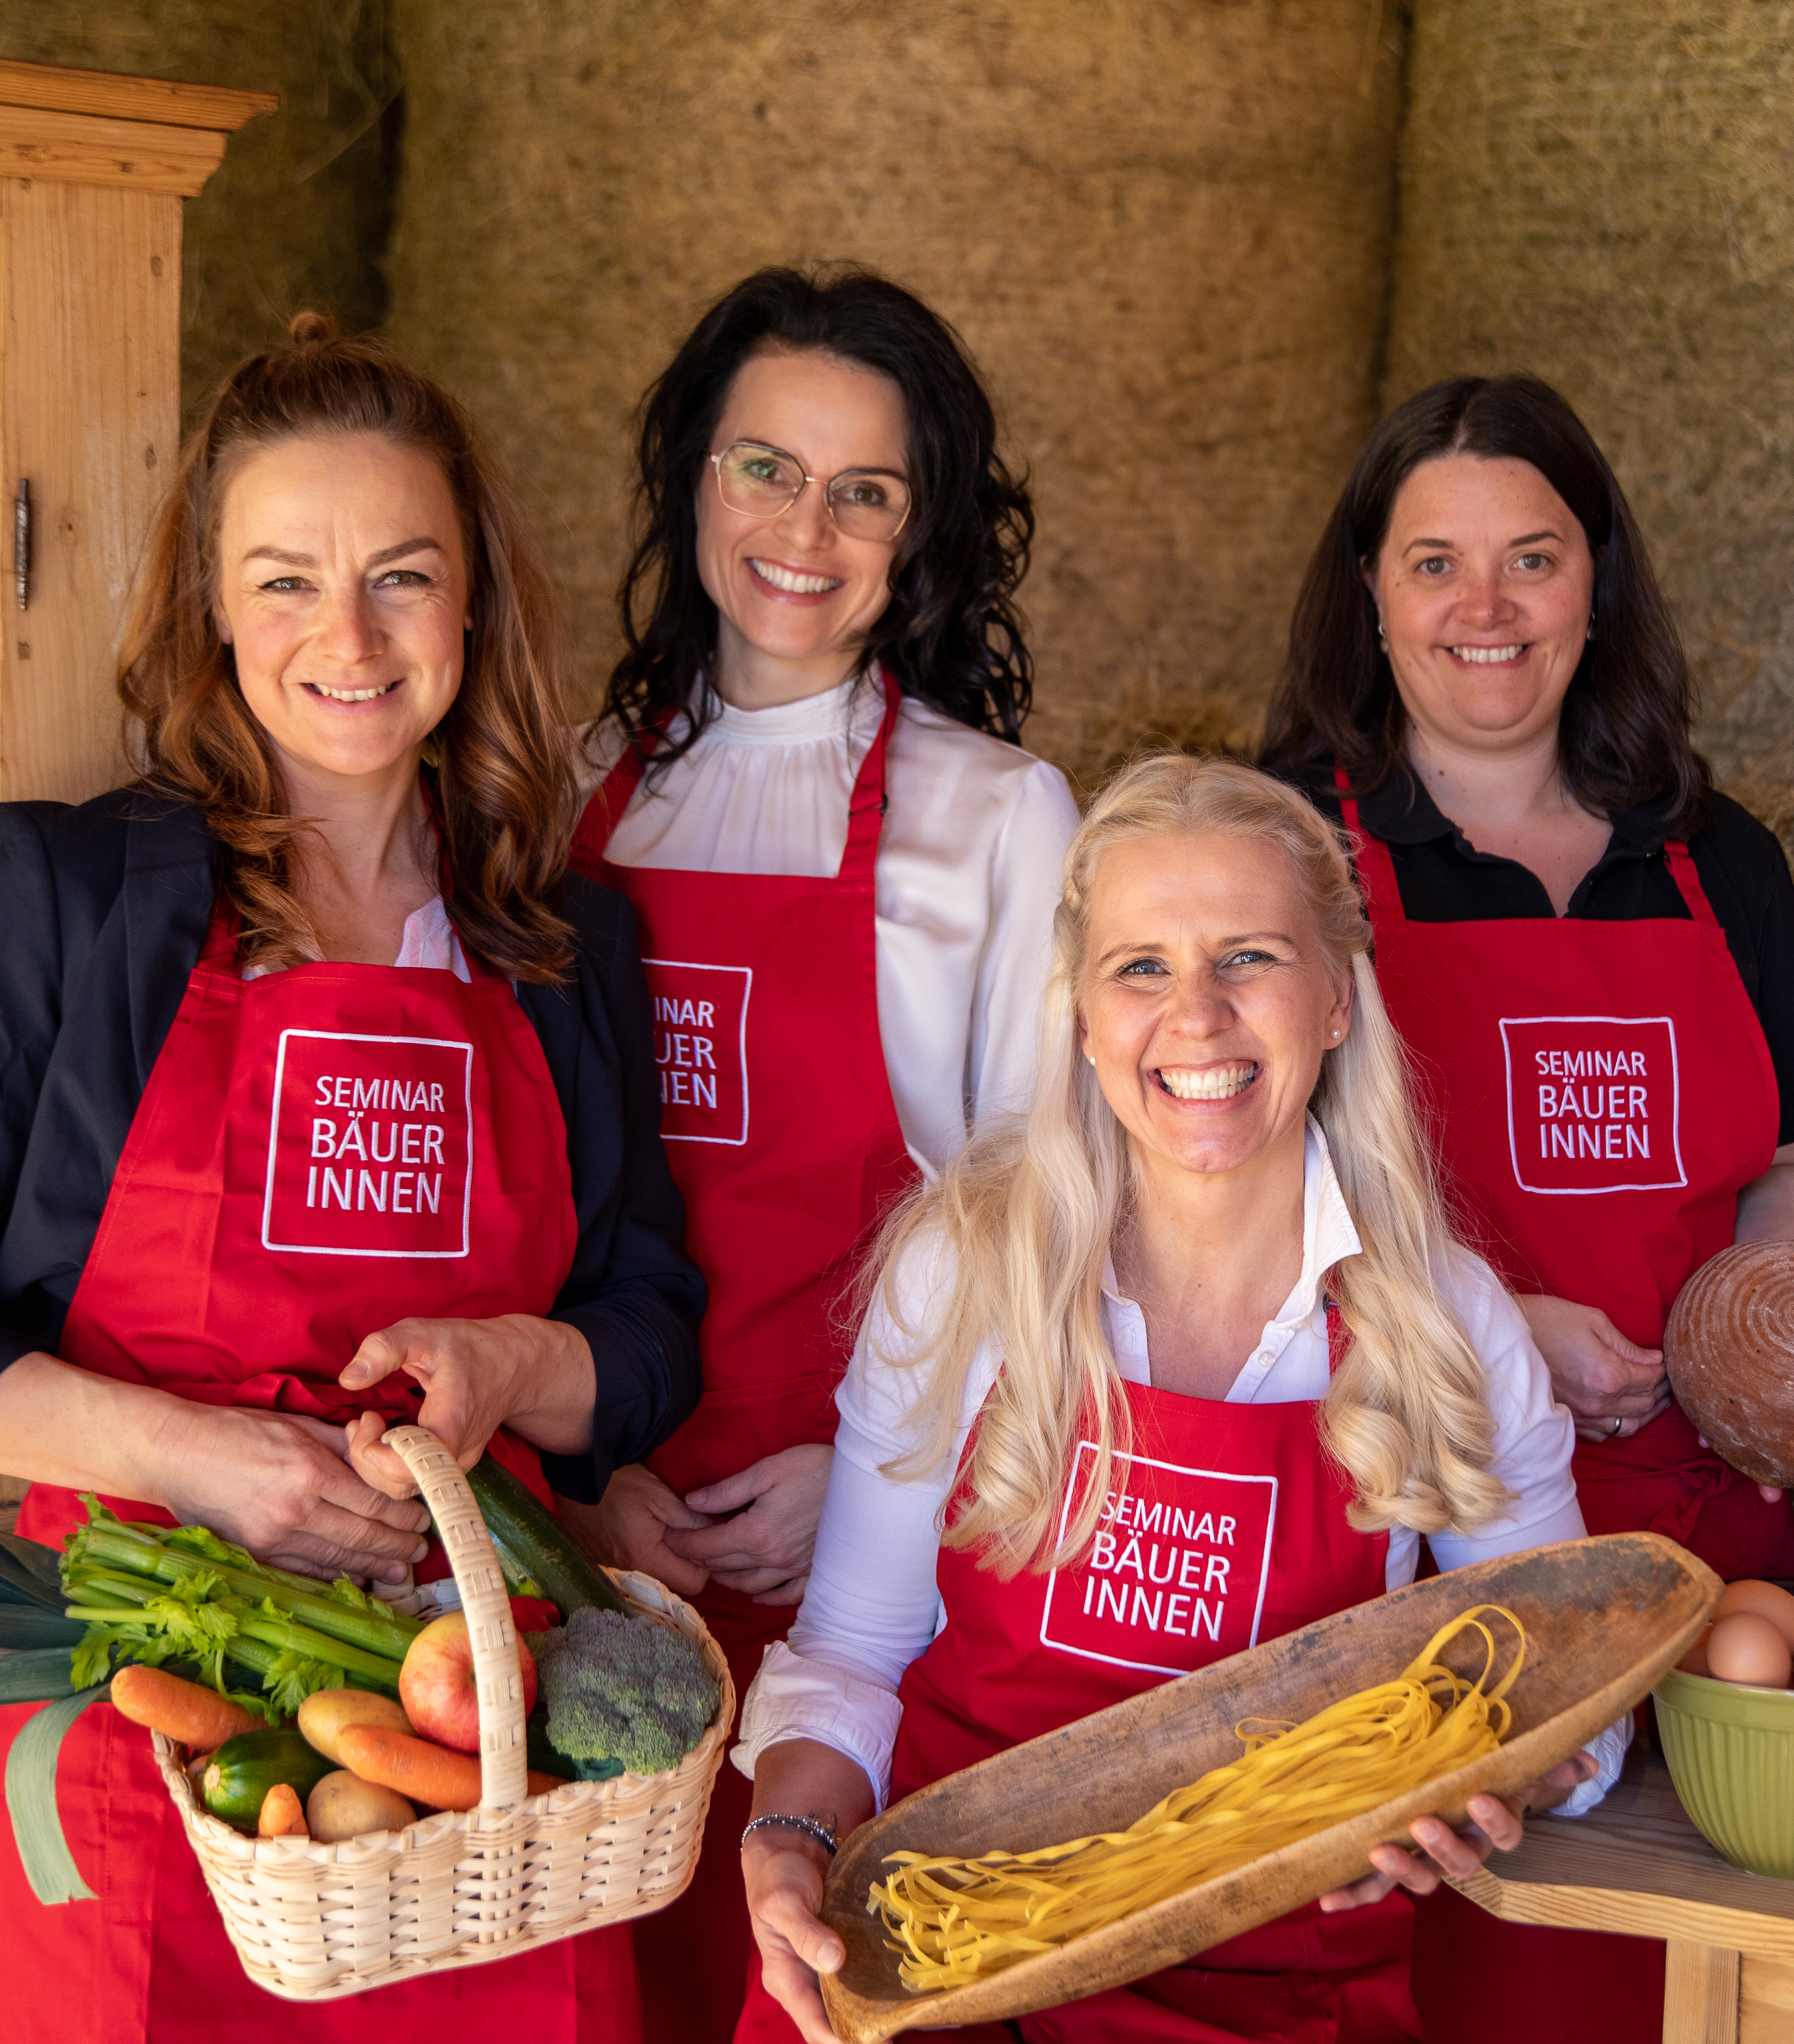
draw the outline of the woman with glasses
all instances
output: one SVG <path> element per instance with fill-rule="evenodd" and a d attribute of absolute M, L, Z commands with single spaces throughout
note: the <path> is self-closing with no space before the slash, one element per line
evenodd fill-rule
<path fill-rule="evenodd" d="M 953 331 L 915 297 L 876 275 L 769 270 L 747 279 L 707 311 L 647 398 L 638 450 L 643 534 L 622 586 L 625 653 L 590 745 L 597 785 L 576 842 L 575 861 L 633 901 L 654 1004 L 665 1139 L 688 1208 L 690 1245 L 711 1285 L 700 1410 L 650 1460 L 618 1471 L 585 1530 L 604 1559 L 646 1570 L 698 1602 L 745 1689 L 803 1593 L 832 1458 L 835 1393 L 852 1342 L 841 1310 L 857 1253 L 919 1170 L 945 1166 L 984 1112 L 1026 1100 L 1063 855 L 1078 820 L 1064 778 L 1016 743 L 1030 702 L 1030 663 L 1012 599 L 1033 529 L 1028 494 L 997 456 L 991 405 Z M 733 1848 L 749 1812 L 746 1782 L 725 1769 L 694 1889 L 637 1931 L 649 2034 L 704 2041 L 729 2035 L 743 1996 L 750 1937 Z"/>

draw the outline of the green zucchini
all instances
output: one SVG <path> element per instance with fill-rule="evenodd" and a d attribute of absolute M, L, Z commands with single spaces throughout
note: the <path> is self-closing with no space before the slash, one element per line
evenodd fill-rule
<path fill-rule="evenodd" d="M 313 1786 L 339 1765 L 314 1749 L 297 1730 L 249 1731 L 229 1739 L 217 1749 L 205 1770 L 201 1784 L 201 1797 L 208 1811 L 240 1830 L 254 1833 L 267 1791 L 280 1782 L 290 1785 L 303 1805 Z"/>
<path fill-rule="evenodd" d="M 523 1594 L 538 1594 L 555 1603 L 565 1619 L 575 1610 L 590 1606 L 621 1611 L 625 1608 L 606 1576 L 578 1550 L 559 1523 L 514 1475 L 487 1454 L 466 1475 L 507 1579 Z"/>

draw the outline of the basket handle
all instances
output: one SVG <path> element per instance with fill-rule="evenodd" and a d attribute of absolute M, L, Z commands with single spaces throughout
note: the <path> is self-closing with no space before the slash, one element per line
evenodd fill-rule
<path fill-rule="evenodd" d="M 390 1429 L 381 1438 L 404 1461 L 436 1523 L 467 1617 L 474 1663 L 481 1736 L 481 1808 L 503 1808 L 520 1802 L 527 1794 L 526 1731 L 521 1674 L 508 1593 L 495 1550 L 472 1491 L 454 1458 L 436 1435 L 419 1426 L 403 1425 Z"/>

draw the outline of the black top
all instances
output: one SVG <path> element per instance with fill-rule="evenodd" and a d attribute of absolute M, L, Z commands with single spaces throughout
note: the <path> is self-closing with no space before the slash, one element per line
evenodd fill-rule
<path fill-rule="evenodd" d="M 33 1350 L 55 1351 L 134 1115 L 205 942 L 213 907 L 214 843 L 194 807 L 121 790 L 77 808 L 51 802 L 0 803 L 0 894 L 6 918 L 0 989 L 0 1369 Z M 519 984 L 517 998 L 540 1039 L 565 1120 L 578 1232 L 572 1268 L 550 1315 L 585 1335 L 594 1358 L 597 1386 L 590 1456 L 542 1458 L 554 1487 L 578 1501 L 596 1502 L 613 1468 L 641 1459 L 692 1413 L 700 1388 L 697 1331 L 705 1302 L 704 1281 L 683 1249 L 684 1211 L 661 1148 L 650 1003 L 627 901 L 578 874 L 569 874 L 558 907 L 577 932 L 577 976 L 565 987 Z"/>
<path fill-rule="evenodd" d="M 1779 1143 L 1794 1142 L 1794 882 L 1781 844 L 1769 830 L 1732 799 L 1715 793 L 1708 823 L 1688 842 L 1696 874 L 1720 925 L 1767 1040 L 1781 1097 Z M 1388 845 L 1405 915 L 1417 923 L 1554 916 L 1545 886 L 1530 869 L 1515 861 L 1476 851 L 1414 777 L 1403 770 L 1359 801 L 1361 827 Z M 1603 856 L 1577 885 L 1566 913 L 1588 920 L 1691 919 L 1665 856 L 1666 802 L 1643 804 L 1619 815 Z M 1305 793 L 1329 816 L 1340 820 L 1343 806 L 1329 768 L 1309 768 L 1302 782 Z"/>

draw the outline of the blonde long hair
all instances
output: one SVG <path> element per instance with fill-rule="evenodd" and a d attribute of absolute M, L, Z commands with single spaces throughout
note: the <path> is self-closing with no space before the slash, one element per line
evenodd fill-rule
<path fill-rule="evenodd" d="M 1077 1017 L 1087 967 L 1091 885 L 1104 851 L 1127 840 L 1205 834 L 1256 840 L 1289 860 L 1312 911 L 1327 964 L 1353 976 L 1355 1014 L 1346 1041 L 1325 1056 L 1309 1107 L 1324 1132 L 1363 1252 L 1339 1264 L 1329 1286 L 1353 1342 L 1321 1407 L 1321 1437 L 1355 1486 L 1349 1520 L 1359 1531 L 1470 1529 L 1500 1514 L 1510 1495 L 1487 1470 L 1494 1435 L 1479 1358 L 1442 1287 L 1463 1259 L 1429 1167 L 1398 1039 L 1382 1002 L 1370 956 L 1370 930 L 1340 835 L 1299 793 L 1257 770 L 1230 761 L 1152 757 L 1125 769 L 1101 795 L 1069 847 L 1041 1026 L 1039 1079 L 1029 1112 L 979 1131 L 936 1185 L 920 1189 L 886 1224 L 872 1286 L 912 1347 L 890 1362 L 932 1366 L 932 1381 L 915 1409 L 918 1445 L 887 1471 L 899 1477 L 936 1468 L 951 1450 L 974 1358 L 986 1345 L 1004 1364 L 981 1412 L 962 1498 L 944 1535 L 1005 1574 L 1066 1562 L 1086 1546 L 1129 1435 L 1129 1407 L 1102 1327 L 1100 1289 L 1111 1243 L 1134 1189 L 1128 1138 L 1079 1050 Z M 911 1247 L 941 1274 L 920 1330 L 907 1324 L 894 1282 L 899 1260 Z M 1056 1541 L 1060 1505 L 1077 1442 L 1094 1437 L 1097 1462 L 1079 1511 Z"/>

